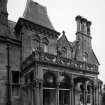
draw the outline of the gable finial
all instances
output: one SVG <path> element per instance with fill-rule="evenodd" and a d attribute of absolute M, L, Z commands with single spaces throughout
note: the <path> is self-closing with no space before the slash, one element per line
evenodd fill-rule
<path fill-rule="evenodd" d="M 65 35 L 65 31 L 63 29 L 62 34 Z"/>

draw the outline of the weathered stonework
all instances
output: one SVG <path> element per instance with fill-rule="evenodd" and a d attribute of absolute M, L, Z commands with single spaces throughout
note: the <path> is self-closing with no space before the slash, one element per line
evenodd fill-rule
<path fill-rule="evenodd" d="M 28 0 L 26 9 L 24 14 L 24 18 L 19 18 L 18 22 L 16 23 L 8 20 L 7 9 L 7 0 L 1 0 L 0 5 L 3 3 L 1 7 L 2 13 L 0 10 L 0 15 L 2 15 L 2 18 L 0 18 L 0 76 L 0 105 L 56 105 L 77 105 L 81 103 L 87 105 L 88 102 L 92 105 L 100 105 L 101 101 L 101 90 L 102 82 L 98 78 L 99 71 L 98 69 L 99 63 L 93 51 L 91 44 L 91 32 L 90 28 L 91 22 L 79 16 L 76 17 L 77 25 L 76 41 L 70 43 L 66 37 L 65 32 L 59 37 L 60 33 L 55 30 L 50 21 L 47 15 L 45 8 L 39 4 L 32 1 Z M 32 13 L 34 15 L 32 18 Z M 29 12 L 30 7 L 30 14 Z"/>

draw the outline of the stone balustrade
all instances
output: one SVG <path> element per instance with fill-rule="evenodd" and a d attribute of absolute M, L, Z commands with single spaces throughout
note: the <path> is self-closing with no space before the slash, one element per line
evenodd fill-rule
<path fill-rule="evenodd" d="M 22 69 L 24 70 L 27 66 L 31 64 L 31 63 L 37 61 L 35 62 L 39 62 L 39 61 L 44 63 L 55 64 L 61 66 L 68 67 L 76 69 L 90 71 L 98 73 L 98 66 L 95 66 L 97 65 L 86 63 L 88 62 L 77 61 L 73 59 L 70 59 L 66 58 L 51 54 L 37 51 L 33 52 L 22 64 Z"/>

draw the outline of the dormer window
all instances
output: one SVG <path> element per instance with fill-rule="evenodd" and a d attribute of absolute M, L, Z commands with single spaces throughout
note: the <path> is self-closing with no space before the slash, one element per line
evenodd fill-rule
<path fill-rule="evenodd" d="M 43 38 L 42 38 L 43 50 L 44 52 L 48 52 L 48 46 L 49 42 L 47 38 L 45 37 Z"/>

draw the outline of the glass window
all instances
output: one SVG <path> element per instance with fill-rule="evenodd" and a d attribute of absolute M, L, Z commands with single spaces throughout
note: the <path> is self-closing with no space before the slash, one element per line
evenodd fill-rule
<path fill-rule="evenodd" d="M 44 89 L 43 92 L 43 105 L 56 105 L 56 90 L 54 89 Z"/>
<path fill-rule="evenodd" d="M 18 84 L 19 82 L 19 71 L 12 71 L 12 83 L 14 84 Z"/>
<path fill-rule="evenodd" d="M 19 95 L 20 88 L 19 85 L 19 75 L 20 75 L 19 71 L 12 71 L 12 96 L 14 97 L 18 97 Z"/>
<path fill-rule="evenodd" d="M 69 97 L 69 90 L 59 90 L 59 105 L 69 105 L 70 98 Z"/>

